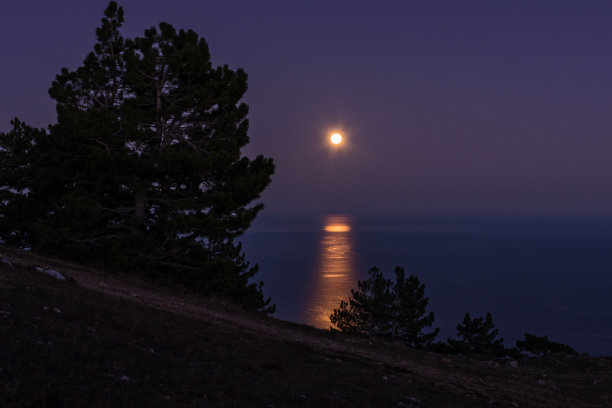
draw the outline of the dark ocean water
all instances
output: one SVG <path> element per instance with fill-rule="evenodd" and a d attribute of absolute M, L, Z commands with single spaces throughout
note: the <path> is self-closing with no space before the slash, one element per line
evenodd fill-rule
<path fill-rule="evenodd" d="M 391 279 L 395 266 L 404 266 L 408 274 L 416 274 L 425 285 L 430 307 L 436 315 L 434 326 L 442 328 L 438 340 L 455 336 L 455 327 L 467 312 L 476 317 L 490 312 L 508 347 L 527 332 L 548 337 L 594 355 L 612 355 L 612 217 L 353 217 L 342 215 L 330 215 L 317 218 L 268 216 L 263 214 L 241 240 L 248 259 L 261 265 L 256 279 L 265 281 L 264 291 L 277 305 L 276 317 L 326 328 L 330 325 L 328 315 L 361 279 L 366 278 L 368 269 L 376 264 Z"/>

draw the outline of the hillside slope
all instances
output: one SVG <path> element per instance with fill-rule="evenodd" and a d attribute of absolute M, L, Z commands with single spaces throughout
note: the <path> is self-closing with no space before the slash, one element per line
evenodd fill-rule
<path fill-rule="evenodd" d="M 132 279 L 122 278 L 51 260 L 5 252 L 0 271 L 0 407 L 42 406 L 47 407 L 252 406 L 275 407 L 308 406 L 319 407 L 362 406 L 417 407 L 612 407 L 612 360 L 607 358 L 560 356 L 509 361 L 482 357 L 469 358 L 431 354 L 399 346 L 353 338 L 242 311 L 219 302 L 206 301 L 181 292 L 157 288 Z M 54 271 L 66 279 L 56 279 Z"/>

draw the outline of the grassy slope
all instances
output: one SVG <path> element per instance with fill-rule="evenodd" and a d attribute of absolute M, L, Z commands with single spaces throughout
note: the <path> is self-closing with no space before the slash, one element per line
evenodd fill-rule
<path fill-rule="evenodd" d="M 562 357 L 519 361 L 517 369 L 502 361 L 440 356 L 391 345 L 365 341 L 225 308 L 165 291 L 69 267 L 53 267 L 72 278 L 62 282 L 35 271 L 31 264 L 41 264 L 41 260 L 27 261 L 13 258 L 14 267 L 1 265 L 0 273 L 0 407 L 75 407 L 224 406 L 237 407 L 340 406 L 443 407 L 494 406 L 499 407 L 612 406 L 612 360 L 583 357 Z"/>

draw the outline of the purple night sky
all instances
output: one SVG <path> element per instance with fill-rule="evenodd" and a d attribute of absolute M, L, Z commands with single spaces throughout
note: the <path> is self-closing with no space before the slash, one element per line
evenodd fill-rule
<path fill-rule="evenodd" d="M 179 28 L 191 28 L 208 40 L 214 65 L 227 64 L 232 68 L 243 67 L 249 75 L 249 88 L 245 100 L 250 105 L 251 143 L 245 151 L 250 156 L 261 153 L 274 158 L 278 170 L 263 198 L 268 213 L 313 214 L 332 212 L 363 214 L 502 214 L 511 213 L 560 214 L 611 214 L 612 202 L 612 1 L 288 1 L 120 0 L 125 12 L 124 37 L 142 36 L 143 30 L 164 20 Z M 8 131 L 10 119 L 16 116 L 33 126 L 43 127 L 55 120 L 54 105 L 46 92 L 61 67 L 76 68 L 93 47 L 96 28 L 108 1 L 57 0 L 5 1 L 0 12 L 0 36 L 2 43 L 2 74 L 0 78 L 0 131 Z M 342 130 L 347 143 L 335 152 L 326 141 L 331 130 Z"/>

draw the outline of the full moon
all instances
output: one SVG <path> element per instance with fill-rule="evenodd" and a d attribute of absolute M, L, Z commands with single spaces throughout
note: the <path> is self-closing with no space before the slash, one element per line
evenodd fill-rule
<path fill-rule="evenodd" d="M 341 143 L 342 139 L 342 137 L 339 133 L 335 133 L 331 135 L 331 141 L 332 143 L 337 145 Z"/>

